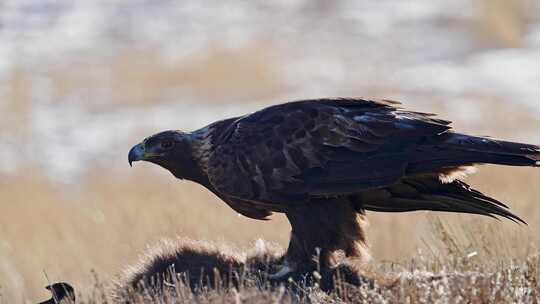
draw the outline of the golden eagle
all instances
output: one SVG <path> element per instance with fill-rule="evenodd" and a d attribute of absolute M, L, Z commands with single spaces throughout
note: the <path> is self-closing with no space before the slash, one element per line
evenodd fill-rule
<path fill-rule="evenodd" d="M 312 263 L 314 254 L 318 254 L 320 267 L 330 269 L 338 263 L 337 256 L 368 258 L 364 224 L 364 211 L 398 212 L 426 210 L 469 213 L 495 217 L 499 216 L 523 223 L 520 218 L 508 211 L 506 205 L 475 190 L 460 180 L 476 164 L 493 164 L 517 166 L 539 166 L 540 146 L 495 140 L 490 138 L 470 136 L 452 131 L 449 121 L 438 119 L 432 114 L 407 111 L 400 108 L 398 102 L 385 100 L 381 101 L 330 98 L 326 99 L 296 101 L 268 107 L 252 114 L 218 121 L 194 132 L 166 131 L 150 136 L 129 151 L 129 163 L 141 160 L 152 162 L 168 170 L 177 178 L 190 180 L 205 186 L 237 212 L 254 219 L 265 219 L 273 212 L 285 213 L 292 227 L 291 237 L 283 268 L 274 277 L 279 278 Z"/>

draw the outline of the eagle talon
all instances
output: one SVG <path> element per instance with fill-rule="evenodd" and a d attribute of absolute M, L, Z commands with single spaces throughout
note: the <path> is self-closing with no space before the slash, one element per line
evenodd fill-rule
<path fill-rule="evenodd" d="M 268 278 L 271 280 L 279 280 L 286 279 L 288 275 L 294 272 L 296 270 L 288 265 L 284 265 L 274 274 L 269 275 Z"/>

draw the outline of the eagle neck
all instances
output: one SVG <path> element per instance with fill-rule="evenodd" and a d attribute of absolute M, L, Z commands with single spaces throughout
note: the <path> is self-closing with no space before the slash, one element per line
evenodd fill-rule
<path fill-rule="evenodd" d="M 209 186 L 208 173 L 208 161 L 212 148 L 212 133 L 210 127 L 206 127 L 195 131 L 189 134 L 190 138 L 191 147 L 192 163 L 196 168 L 197 173 L 195 179 L 187 178 L 205 186 Z"/>

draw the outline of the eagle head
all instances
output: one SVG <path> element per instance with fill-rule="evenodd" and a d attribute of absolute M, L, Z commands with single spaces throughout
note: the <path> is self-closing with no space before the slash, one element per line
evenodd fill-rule
<path fill-rule="evenodd" d="M 140 143 L 132 147 L 128 155 L 128 160 L 130 167 L 134 161 L 147 161 L 158 165 L 166 169 L 179 178 L 189 178 L 189 174 L 192 170 L 193 162 L 191 155 L 191 139 L 189 134 L 180 131 L 170 130 L 155 134 L 145 139 Z"/>

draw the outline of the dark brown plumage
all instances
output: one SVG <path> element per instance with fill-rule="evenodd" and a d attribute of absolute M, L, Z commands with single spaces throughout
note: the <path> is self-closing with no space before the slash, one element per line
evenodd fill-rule
<path fill-rule="evenodd" d="M 456 133 L 450 128 L 450 122 L 435 118 L 433 114 L 406 111 L 398 108 L 398 102 L 355 99 L 321 99 L 292 102 L 269 107 L 249 115 L 219 121 L 194 132 L 166 131 L 149 137 L 129 151 L 129 161 L 145 160 L 162 166 L 178 178 L 191 180 L 206 187 L 239 213 L 254 219 L 265 219 L 273 212 L 284 212 L 292 225 L 291 239 L 281 275 L 312 263 L 312 257 L 319 247 L 321 267 L 334 267 L 339 261 L 337 252 L 344 252 L 346 256 L 366 259 L 368 255 L 363 223 L 365 210 L 393 212 L 425 210 L 470 213 L 524 222 L 508 210 L 506 205 L 475 190 L 459 179 L 471 171 L 474 164 L 493 164 L 517 166 L 538 166 L 540 151 L 538 146 L 508 142 Z"/>
<path fill-rule="evenodd" d="M 64 282 L 60 283 L 55 283 L 44 287 L 50 291 L 51 291 L 52 297 L 48 300 L 38 304 L 62 304 L 75 303 L 75 292 L 72 286 L 67 283 Z"/>

